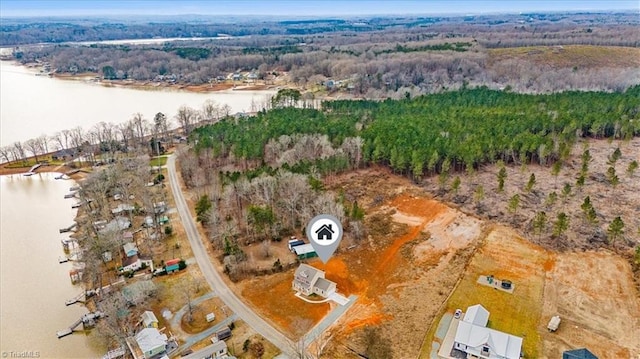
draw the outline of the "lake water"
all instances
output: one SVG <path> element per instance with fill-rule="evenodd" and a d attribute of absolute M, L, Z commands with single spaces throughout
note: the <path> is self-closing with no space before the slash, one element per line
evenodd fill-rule
<path fill-rule="evenodd" d="M 8 357 L 16 357 L 25 351 L 37 353 L 41 358 L 80 358 L 101 357 L 105 350 L 92 335 L 76 334 L 57 340 L 56 332 L 70 325 L 88 310 L 78 305 L 67 307 L 63 303 L 82 292 L 82 288 L 71 284 L 68 273 L 72 267 L 71 263 L 59 264 L 57 259 L 64 254 L 60 240 L 66 237 L 57 230 L 71 224 L 76 213 L 71 208 L 73 200 L 63 198 L 72 185 L 71 181 L 55 180 L 51 174 L 38 174 L 31 177 L 17 176 L 0 176 L 0 257 L 1 261 L 0 284 L 0 351 Z M 231 91 L 222 93 L 202 94 L 164 90 L 150 91 L 102 86 L 94 83 L 62 80 L 35 75 L 34 71 L 6 61 L 0 61 L 0 146 L 79 126 L 88 129 L 101 121 L 117 123 L 125 122 L 137 111 L 150 120 L 159 111 L 172 118 L 181 104 L 198 108 L 208 99 L 231 106 L 232 112 L 249 111 L 253 100 L 260 104 L 271 91 Z"/>
<path fill-rule="evenodd" d="M 171 120 L 180 106 L 185 105 L 199 109 L 206 100 L 211 99 L 221 105 L 227 104 L 232 108 L 232 113 L 251 110 L 252 101 L 256 104 L 262 104 L 267 96 L 275 91 L 228 91 L 204 94 L 183 91 L 159 90 L 140 90 L 117 87 L 106 87 L 94 82 L 65 80 L 35 75 L 34 70 L 28 69 L 11 62 L 0 61 L 0 146 L 9 145 L 16 141 L 24 141 L 44 134 L 51 135 L 59 131 L 80 126 L 86 130 L 100 122 L 122 123 L 132 118 L 133 114 L 139 112 L 148 120 L 152 120 L 156 113 L 162 112 Z"/>
<path fill-rule="evenodd" d="M 74 223 L 75 211 L 71 207 L 74 199 L 63 199 L 74 181 L 55 180 L 54 175 L 45 173 L 27 177 L 20 175 L 0 176 L 0 329 L 0 348 L 3 358 L 12 357 L 11 353 L 34 352 L 41 358 L 94 358 L 103 356 L 105 350 L 94 336 L 78 333 L 57 340 L 56 332 L 75 322 L 87 309 L 80 305 L 65 306 L 64 302 L 82 292 L 83 288 L 71 284 L 68 272 L 72 267 L 71 263 L 58 264 L 58 257 L 65 255 L 60 241 L 69 237 L 65 234 L 60 234 L 58 229 Z"/>

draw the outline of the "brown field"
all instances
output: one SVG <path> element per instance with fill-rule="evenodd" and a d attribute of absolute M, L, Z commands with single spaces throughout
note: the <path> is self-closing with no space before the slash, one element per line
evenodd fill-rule
<path fill-rule="evenodd" d="M 551 254 L 551 265 L 546 274 L 541 322 L 539 328 L 544 343 L 543 356 L 549 358 L 558 358 L 565 349 L 587 347 L 600 358 L 637 358 L 640 354 L 640 297 L 633 284 L 629 263 L 620 257 L 608 251 L 596 252 Z M 545 329 L 547 323 L 552 315 L 561 315 L 562 321 L 557 332 L 549 333 Z"/>
<path fill-rule="evenodd" d="M 567 45 L 565 46 L 538 46 L 492 49 L 488 50 L 489 56 L 489 65 L 503 60 L 514 59 L 528 61 L 536 64 L 549 66 L 559 68 L 571 68 L 575 67 L 580 68 L 600 68 L 604 67 L 619 68 L 636 68 L 640 67 L 640 48 L 608 46 L 572 45 Z"/>

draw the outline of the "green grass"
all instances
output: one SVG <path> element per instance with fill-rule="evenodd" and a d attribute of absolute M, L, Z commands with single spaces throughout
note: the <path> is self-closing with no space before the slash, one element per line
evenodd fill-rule
<path fill-rule="evenodd" d="M 545 253 L 520 239 L 514 238 L 506 238 L 493 232 L 488 236 L 484 246 L 475 255 L 472 259 L 463 278 L 446 304 L 445 311 L 452 313 L 459 308 L 465 311 L 470 305 L 481 304 L 490 312 L 488 327 L 523 338 L 523 354 L 525 358 L 537 358 L 539 354 L 541 339 L 538 329 L 542 311 L 544 282 L 544 273 L 543 268 L 546 257 Z M 515 286 L 515 292 L 511 294 L 486 286 L 477 283 L 479 275 L 494 274 L 496 279 L 511 279 Z M 427 359 L 437 324 L 436 322 L 428 332 L 421 357 Z M 440 321 L 441 315 L 435 320 Z"/>
<path fill-rule="evenodd" d="M 167 161 L 167 157 L 165 156 L 161 157 L 156 157 L 151 159 L 150 162 L 150 166 L 156 167 L 159 166 L 163 166 L 165 165 Z"/>

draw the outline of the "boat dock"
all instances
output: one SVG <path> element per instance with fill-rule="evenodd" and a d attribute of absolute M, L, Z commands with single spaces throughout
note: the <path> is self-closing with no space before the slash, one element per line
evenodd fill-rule
<path fill-rule="evenodd" d="M 62 228 L 58 231 L 61 233 L 64 233 L 72 231 L 77 225 L 77 223 L 74 223 L 68 227 L 64 228 Z"/>
<path fill-rule="evenodd" d="M 73 333 L 75 329 L 81 324 L 87 328 L 95 326 L 95 321 L 105 316 L 103 312 L 98 311 L 94 312 L 85 314 L 67 328 L 61 330 L 56 333 L 57 337 L 60 339 Z"/>
<path fill-rule="evenodd" d="M 124 347 L 119 347 L 121 348 L 114 349 L 107 352 L 102 358 L 103 359 L 111 359 L 122 358 L 126 355 L 127 351 Z"/>
<path fill-rule="evenodd" d="M 71 192 L 69 193 L 64 195 L 64 198 L 67 199 L 73 198 L 76 197 L 77 192 Z"/>
<path fill-rule="evenodd" d="M 65 305 L 68 306 L 72 305 L 76 303 L 86 303 L 87 299 L 97 295 L 99 290 L 93 289 L 84 292 L 73 298 L 66 301 L 65 300 Z"/>
<path fill-rule="evenodd" d="M 31 176 L 35 174 L 36 173 L 35 170 L 36 170 L 43 165 L 42 163 L 38 163 L 30 168 L 27 172 L 22 175 L 27 176 Z"/>

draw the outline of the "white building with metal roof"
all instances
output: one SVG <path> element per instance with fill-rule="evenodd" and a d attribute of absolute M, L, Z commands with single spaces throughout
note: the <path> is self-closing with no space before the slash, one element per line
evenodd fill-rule
<path fill-rule="evenodd" d="M 454 341 L 454 348 L 476 357 L 495 359 L 520 359 L 523 339 L 519 337 L 486 327 L 488 321 L 489 313 L 485 308 L 478 304 L 468 308 L 463 319 L 459 322 Z"/>

